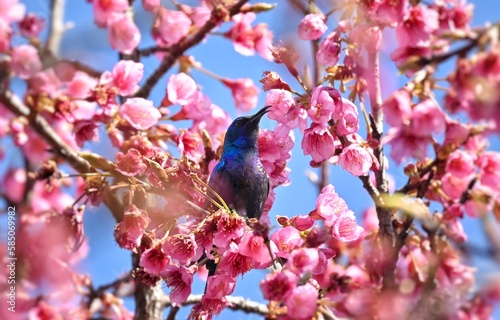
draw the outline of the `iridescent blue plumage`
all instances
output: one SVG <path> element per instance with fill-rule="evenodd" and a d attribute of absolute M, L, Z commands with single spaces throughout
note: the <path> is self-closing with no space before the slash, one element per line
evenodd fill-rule
<path fill-rule="evenodd" d="M 267 112 L 270 107 L 264 107 L 254 115 L 249 117 L 240 117 L 234 120 L 226 132 L 221 159 L 214 169 L 210 176 L 208 184 L 211 188 L 221 196 L 230 209 L 234 210 L 239 214 L 246 217 L 259 219 L 260 218 L 269 193 L 269 178 L 258 156 L 258 144 L 259 124 L 260 120 Z M 215 275 L 216 263 L 212 260 L 208 260 L 206 264 L 210 276 Z M 206 208 L 210 208 L 210 202 L 207 201 Z"/>
<path fill-rule="evenodd" d="M 269 193 L 269 178 L 258 156 L 258 143 L 259 123 L 261 118 L 267 111 L 269 107 L 265 107 L 254 115 L 249 117 L 240 117 L 234 120 L 228 129 L 224 141 L 223 150 L 220 161 L 214 169 L 209 179 L 209 186 L 213 188 L 222 198 L 226 203 L 230 209 L 234 209 L 238 214 L 251 218 L 255 218 L 259 219 L 262 213 L 263 207 Z"/>

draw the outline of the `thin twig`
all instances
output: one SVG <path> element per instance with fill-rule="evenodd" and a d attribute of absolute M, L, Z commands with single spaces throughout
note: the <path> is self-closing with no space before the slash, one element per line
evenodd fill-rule
<path fill-rule="evenodd" d="M 241 311 L 245 313 L 249 313 L 258 314 L 264 316 L 268 315 L 269 310 L 267 305 L 256 302 L 240 296 L 227 296 L 226 298 L 231 305 L 227 308 L 237 311 Z M 203 295 L 190 295 L 185 302 L 182 303 L 182 306 L 192 305 L 198 303 L 202 301 Z M 163 295 L 162 300 L 164 307 L 168 307 L 172 306 L 169 295 Z"/>
<path fill-rule="evenodd" d="M 171 307 L 171 308 L 167 317 L 166 320 L 175 320 L 177 314 L 180 309 L 180 307 L 176 306 L 175 307 Z"/>

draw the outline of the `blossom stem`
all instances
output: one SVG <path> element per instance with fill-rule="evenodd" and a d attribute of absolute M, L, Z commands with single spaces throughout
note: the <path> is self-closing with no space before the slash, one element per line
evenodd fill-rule
<path fill-rule="evenodd" d="M 214 79 L 222 82 L 224 78 L 216 74 L 211 71 L 204 68 L 197 64 L 191 64 L 191 67 L 210 77 L 214 78 Z"/>

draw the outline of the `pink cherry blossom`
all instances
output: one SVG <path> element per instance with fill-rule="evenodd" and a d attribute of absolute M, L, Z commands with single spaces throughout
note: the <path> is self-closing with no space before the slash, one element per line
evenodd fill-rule
<path fill-rule="evenodd" d="M 85 143 L 89 141 L 95 142 L 99 142 L 98 125 L 99 124 L 94 121 L 90 120 L 76 120 L 74 123 L 73 132 L 75 136 L 75 142 L 81 149 Z"/>
<path fill-rule="evenodd" d="M 316 58 L 320 64 L 327 66 L 331 66 L 336 65 L 339 60 L 340 56 L 341 49 L 340 40 L 340 34 L 335 31 L 331 33 L 322 41 L 316 54 Z"/>
<path fill-rule="evenodd" d="M 467 4 L 466 1 L 458 0 L 453 0 L 449 2 L 449 6 L 446 5 L 446 3 L 437 3 L 431 6 L 432 8 L 436 8 L 439 14 L 439 29 L 443 31 L 454 30 L 462 30 L 466 31 L 469 30 L 469 24 L 472 19 L 472 15 L 474 7 L 473 4 Z"/>
<path fill-rule="evenodd" d="M 220 262 L 217 268 L 217 274 L 225 273 L 234 278 L 251 270 L 252 269 L 253 261 L 250 257 L 245 256 L 239 253 L 238 244 L 231 242 L 228 250 L 224 252 L 220 260 Z"/>
<path fill-rule="evenodd" d="M 273 34 L 271 30 L 269 30 L 268 25 L 263 23 L 258 23 L 260 24 L 255 25 L 253 29 L 255 49 L 258 54 L 263 58 L 272 62 L 273 58 L 270 48 L 273 46 Z"/>
<path fill-rule="evenodd" d="M 223 79 L 222 82 L 225 85 L 231 90 L 236 107 L 245 112 L 247 112 L 256 107 L 258 99 L 259 88 L 254 85 L 253 81 L 249 78 L 244 78 L 240 79 L 233 80 L 229 79 Z"/>
<path fill-rule="evenodd" d="M 266 96 L 266 104 L 273 107 L 269 109 L 268 116 L 269 118 L 275 120 L 291 129 L 298 128 L 302 131 L 307 127 L 307 111 L 301 107 L 297 105 L 292 95 L 289 91 L 278 89 L 271 89 Z"/>
<path fill-rule="evenodd" d="M 249 232 L 242 238 L 238 246 L 240 253 L 245 256 L 249 257 L 253 260 L 261 264 L 267 264 L 271 263 L 272 259 L 268 248 L 266 245 L 262 236 Z"/>
<path fill-rule="evenodd" d="M 231 18 L 234 23 L 233 27 L 225 34 L 225 37 L 229 38 L 233 43 L 235 51 L 243 55 L 248 56 L 253 55 L 256 51 L 264 58 L 270 60 L 273 58 L 269 47 L 272 45 L 273 33 L 269 31 L 266 24 L 259 24 L 252 28 L 251 23 L 255 20 L 256 16 L 252 11 L 247 13 L 238 13 Z"/>
<path fill-rule="evenodd" d="M 15 22 L 21 21 L 25 15 L 26 7 L 24 3 L 19 3 L 18 4 L 19 0 L 5 0 L 0 2 L 0 20 L 8 23 L 9 24 Z"/>
<path fill-rule="evenodd" d="M 493 210 L 490 202 L 481 201 L 481 199 L 472 199 L 467 201 L 466 201 L 464 205 L 465 211 L 469 217 L 477 218 L 478 217 L 483 217 Z M 487 196 L 491 196 L 491 189 L 483 186 L 473 188 L 479 193 L 482 193 Z"/>
<path fill-rule="evenodd" d="M 404 124 L 409 124 L 410 119 L 412 110 L 411 107 L 411 98 L 409 92 L 404 89 L 400 89 L 402 90 L 395 91 L 390 97 L 385 100 L 383 104 L 384 114 L 386 121 L 392 126 L 400 126 Z"/>
<path fill-rule="evenodd" d="M 342 136 L 346 136 L 357 132 L 359 128 L 359 123 L 358 112 L 356 106 L 349 100 L 342 98 L 342 107 L 335 110 L 337 111 L 332 114 L 332 118 L 337 121 L 337 128 L 336 128 L 338 135 Z"/>
<path fill-rule="evenodd" d="M 171 292 L 169 296 L 174 306 L 180 306 L 184 302 L 185 302 L 191 293 L 191 289 L 193 280 L 194 269 L 186 267 L 182 265 L 178 267 L 174 266 L 167 267 L 169 268 L 161 274 L 162 279 L 163 279 L 168 287 L 172 288 Z"/>
<path fill-rule="evenodd" d="M 357 222 L 353 212 L 349 210 L 341 213 L 341 214 L 335 221 L 332 227 L 332 236 L 337 239 L 344 242 L 348 242 L 357 240 L 360 236 L 364 230 L 363 227 L 359 226 Z"/>
<path fill-rule="evenodd" d="M 22 200 L 26 186 L 27 176 L 26 170 L 23 168 L 10 168 L 5 174 L 2 180 L 1 189 L 5 195 L 8 200 L 14 203 L 18 203 Z"/>
<path fill-rule="evenodd" d="M 116 225 L 114 233 L 117 243 L 123 248 L 130 250 L 139 246 L 144 231 L 151 221 L 147 214 L 144 210 L 139 209 L 133 205 L 129 205 L 124 213 L 124 216 L 122 221 Z"/>
<path fill-rule="evenodd" d="M 135 24 L 133 20 L 125 14 L 114 15 L 108 22 L 109 22 L 108 30 L 109 29 L 108 37 L 112 48 L 124 54 L 131 54 L 133 51 L 139 44 L 141 40 L 141 34 L 138 28 Z"/>
<path fill-rule="evenodd" d="M 152 101 L 141 98 L 130 98 L 119 108 L 119 113 L 121 117 L 128 121 L 131 126 L 138 130 L 146 130 L 150 128 L 156 124 L 161 117 L 161 115 L 157 108 L 154 107 Z"/>
<path fill-rule="evenodd" d="M 34 37 L 32 38 L 38 37 L 43 30 L 45 26 L 45 20 L 41 17 L 36 16 L 34 13 L 29 13 L 24 16 L 24 18 L 19 23 L 19 30 L 22 36 L 27 37 Z"/>
<path fill-rule="evenodd" d="M 218 247 L 223 248 L 227 247 L 231 241 L 241 238 L 244 234 L 246 230 L 246 223 L 243 217 L 239 215 L 235 214 L 230 214 L 224 211 L 219 217 L 217 221 L 217 230 L 214 234 L 214 245 Z"/>
<path fill-rule="evenodd" d="M 351 43 L 354 43 L 361 47 L 365 48 L 368 53 L 374 53 L 381 49 L 380 48 L 382 43 L 382 31 L 379 26 L 365 23 L 366 24 L 357 24 L 352 30 L 349 35 L 349 39 Z"/>
<path fill-rule="evenodd" d="M 193 123 L 193 128 L 197 128 L 201 133 L 201 130 L 205 130 L 209 133 L 212 138 L 212 145 L 215 151 L 222 143 L 222 137 L 225 133 L 231 122 L 229 114 L 220 107 L 212 103 L 210 107 L 210 112 L 208 116 Z"/>
<path fill-rule="evenodd" d="M 198 250 L 198 246 L 195 240 L 194 234 L 190 233 L 191 234 L 178 234 L 167 237 L 163 245 L 163 251 L 167 254 L 173 259 L 178 261 L 184 265 L 191 261 L 197 260 L 202 254 L 201 250 Z"/>
<path fill-rule="evenodd" d="M 190 104 L 197 97 L 196 95 L 198 90 L 195 81 L 188 75 L 184 73 L 180 73 L 171 75 L 168 81 L 167 86 L 167 97 L 169 102 L 173 104 L 182 104 L 180 105 Z"/>
<path fill-rule="evenodd" d="M 413 133 L 417 136 L 428 136 L 433 133 L 440 133 L 444 131 L 446 123 L 444 114 L 437 104 L 436 100 L 430 99 L 426 99 L 415 105 L 412 111 L 411 118 L 411 128 Z"/>
<path fill-rule="evenodd" d="M 279 185 L 285 185 L 289 183 L 288 176 L 290 169 L 286 167 L 286 162 L 291 158 L 291 150 L 294 145 L 294 139 L 293 132 L 287 127 L 281 124 L 278 124 L 274 131 L 264 130 L 260 131 L 258 142 L 259 152 L 259 158 L 263 164 L 266 171 L 270 178 L 271 186 L 275 187 Z"/>
<path fill-rule="evenodd" d="M 5 53 L 9 51 L 10 47 L 10 43 L 13 32 L 13 31 L 10 25 L 5 21 L 1 19 L 0 20 L 0 53 Z"/>
<path fill-rule="evenodd" d="M 100 83 L 105 83 L 109 85 L 107 86 L 113 87 L 118 89 L 118 93 L 123 96 L 129 96 L 134 94 L 139 88 L 138 84 L 141 80 L 143 76 L 144 71 L 144 67 L 142 63 L 138 63 L 131 60 L 120 60 L 114 67 L 111 73 L 106 72 L 101 76 Z"/>
<path fill-rule="evenodd" d="M 301 237 L 300 232 L 296 228 L 292 227 L 287 227 L 277 230 L 270 238 L 276 245 L 279 251 L 275 254 L 279 257 L 288 258 L 291 252 L 296 249 L 303 245 L 304 241 Z"/>
<path fill-rule="evenodd" d="M 126 176 L 133 176 L 138 175 L 144 173 L 148 166 L 143 162 L 142 156 L 138 150 L 132 148 L 128 150 L 126 154 L 119 152 L 116 155 L 116 162 L 117 170 L 121 173 Z"/>
<path fill-rule="evenodd" d="M 450 173 L 457 177 L 462 178 L 469 176 L 473 172 L 475 167 L 474 162 L 474 158 L 471 153 L 463 150 L 456 150 L 449 155 L 446 164 L 445 170 Z"/>
<path fill-rule="evenodd" d="M 80 99 L 84 99 L 90 96 L 91 90 L 95 87 L 97 83 L 96 79 L 92 78 L 83 72 L 77 71 L 69 82 L 67 83 L 65 93 L 75 98 Z"/>
<path fill-rule="evenodd" d="M 209 297 L 209 295 L 204 295 L 202 299 L 201 303 L 196 304 L 192 309 L 187 319 L 206 319 L 208 320 L 215 316 L 219 315 L 225 308 L 232 304 L 224 297 L 219 299 L 219 298 L 214 299 Z"/>
<path fill-rule="evenodd" d="M 182 11 L 184 11 L 189 17 L 192 21 L 194 25 L 194 26 L 199 27 L 198 28 L 203 26 L 210 18 L 211 14 L 211 10 L 206 4 L 202 2 L 200 6 L 194 7 L 190 7 L 186 5 L 181 5 Z"/>
<path fill-rule="evenodd" d="M 439 25 L 438 14 L 436 10 L 420 5 L 411 6 L 405 19 L 402 23 L 399 23 L 396 29 L 396 37 L 400 47 L 407 47 L 405 46 L 415 47 L 423 45 L 427 45 L 431 38 L 432 33 L 438 29 Z"/>
<path fill-rule="evenodd" d="M 287 269 L 288 269 L 297 274 L 300 274 L 308 272 L 312 272 L 317 265 L 319 261 L 319 254 L 317 248 L 300 248 L 292 251 L 286 265 Z"/>
<path fill-rule="evenodd" d="M 373 159 L 370 153 L 364 148 L 359 145 L 355 144 L 351 144 L 351 145 L 343 149 L 339 157 L 339 161 L 341 165 L 344 169 L 348 171 L 352 174 L 356 176 L 367 175 L 373 163 Z"/>
<path fill-rule="evenodd" d="M 329 159 L 334 155 L 335 151 L 334 142 L 334 138 L 328 130 L 328 128 L 318 124 L 312 124 L 310 128 L 309 128 L 304 131 L 304 135 L 301 146 L 303 150 L 304 155 L 311 155 L 314 162 L 319 163 Z"/>
<path fill-rule="evenodd" d="M 348 207 L 345 201 L 336 193 L 333 185 L 329 184 L 322 189 L 316 201 L 316 213 L 321 219 L 325 221 L 325 225 L 329 227 L 332 226 L 336 219 L 344 212 L 348 211 Z"/>
<path fill-rule="evenodd" d="M 467 242 L 468 238 L 467 234 L 464 231 L 462 223 L 457 219 L 453 219 L 445 223 L 445 226 L 444 231 L 446 235 L 447 236 L 451 238 L 454 242 L 458 243 L 462 243 Z"/>
<path fill-rule="evenodd" d="M 158 275 L 162 272 L 168 267 L 170 260 L 167 254 L 162 249 L 161 245 L 158 245 L 145 251 L 141 256 L 140 260 L 139 265 L 144 268 L 145 271 L 153 275 Z"/>
<path fill-rule="evenodd" d="M 285 306 L 287 307 L 287 312 L 289 315 L 293 315 L 293 319 L 302 320 L 313 319 L 314 315 L 316 312 L 317 308 L 318 290 L 314 288 L 313 284 L 307 283 L 293 289 L 291 293 L 288 297 L 285 302 Z"/>
<path fill-rule="evenodd" d="M 388 25 L 392 27 L 396 27 L 396 24 L 401 23 L 406 15 L 408 10 L 408 0 L 381 0 L 374 17 L 375 19 L 380 22 Z"/>
<path fill-rule="evenodd" d="M 37 49 L 31 45 L 23 44 L 24 45 L 15 46 L 12 50 L 11 56 L 10 67 L 13 73 L 17 76 L 22 79 L 27 79 L 31 77 L 35 74 L 42 69 L 42 64 L 40 59 L 38 53 Z"/>
<path fill-rule="evenodd" d="M 255 48 L 254 36 L 254 32 L 251 26 L 251 23 L 256 17 L 255 13 L 251 12 L 247 13 L 239 13 L 235 15 L 231 18 L 234 23 L 233 27 L 228 31 L 226 35 L 233 43 L 235 51 L 243 55 L 249 56 L 254 54 Z"/>
<path fill-rule="evenodd" d="M 277 72 L 271 71 L 264 71 L 262 78 L 260 81 L 263 85 L 263 89 L 264 91 L 268 91 L 272 89 L 281 89 L 286 91 L 290 91 L 291 87 L 283 80 Z M 267 106 L 270 103 L 266 103 Z"/>
<path fill-rule="evenodd" d="M 60 80 L 56 74 L 54 68 L 50 68 L 39 72 L 29 79 L 28 81 L 30 89 L 46 93 L 50 95 L 57 95 L 62 84 Z"/>
<path fill-rule="evenodd" d="M 285 269 L 281 271 L 272 273 L 267 275 L 265 279 L 261 281 L 260 286 L 262 290 L 263 295 L 265 299 L 275 301 L 282 301 L 288 298 L 292 292 L 294 288 L 296 288 L 299 278 L 298 276 L 290 271 Z"/>
<path fill-rule="evenodd" d="M 207 283 L 207 289 L 205 295 L 211 299 L 221 299 L 228 295 L 232 294 L 234 290 L 235 284 L 235 279 L 227 275 L 216 275 L 208 278 Z"/>
<path fill-rule="evenodd" d="M 181 110 L 170 118 L 173 120 L 181 120 L 190 119 L 194 120 L 203 121 L 210 117 L 213 110 L 216 107 L 209 98 L 200 91 L 196 90 L 194 94 L 187 100 L 191 101 L 187 104 L 182 104 Z M 198 127 L 199 129 L 203 128 Z"/>
<path fill-rule="evenodd" d="M 325 124 L 331 119 L 332 115 L 337 109 L 341 109 L 342 107 L 341 97 L 339 92 L 336 89 L 328 87 L 318 86 L 312 92 L 311 96 L 310 107 L 308 111 L 309 116 L 313 122 L 320 124 Z"/>
<path fill-rule="evenodd" d="M 161 7 L 156 15 L 156 20 L 153 29 L 153 36 L 159 46 L 169 46 L 177 43 L 185 37 L 189 32 L 192 23 L 190 18 L 182 11 L 170 10 Z"/>
<path fill-rule="evenodd" d="M 305 231 L 309 229 L 313 226 L 315 221 L 311 216 L 307 215 L 295 215 L 290 221 L 290 225 L 294 227 L 296 229 L 300 231 Z"/>
<path fill-rule="evenodd" d="M 450 119 L 447 116 L 446 122 L 445 139 L 443 143 L 444 145 L 453 144 L 461 144 L 466 141 L 469 137 L 470 133 L 470 126 Z"/>
<path fill-rule="evenodd" d="M 303 40 L 316 40 L 320 38 L 324 34 L 328 28 L 325 23 L 326 17 L 322 14 L 307 14 L 301 21 L 298 27 L 298 37 Z"/>
<path fill-rule="evenodd" d="M 327 268 L 328 264 L 328 260 L 334 257 L 335 257 L 336 254 L 334 250 L 329 248 L 320 248 L 318 251 L 318 263 L 311 273 L 314 275 L 320 275 L 324 274 Z"/>
<path fill-rule="evenodd" d="M 161 4 L 161 0 L 142 0 L 142 5 L 144 9 L 145 10 L 151 12 L 155 12 L 157 11 Z"/>
<path fill-rule="evenodd" d="M 411 64 L 407 65 L 407 62 L 417 58 L 420 59 L 429 59 L 432 55 L 432 50 L 427 46 L 422 45 L 418 46 L 412 46 L 400 47 L 393 51 L 390 55 L 391 60 L 395 61 L 397 67 L 399 68 L 405 66 L 404 74 L 409 77 L 413 75 L 413 74 L 420 69 L 415 64 Z"/>
<path fill-rule="evenodd" d="M 197 131 L 193 130 L 188 130 L 180 129 L 179 134 L 177 138 L 178 143 L 177 148 L 181 154 L 186 155 L 190 159 L 194 161 L 200 160 L 205 154 L 202 139 L 200 135 Z"/>
<path fill-rule="evenodd" d="M 399 164 L 405 161 L 411 156 L 419 160 L 424 159 L 427 155 L 427 149 L 430 141 L 421 137 L 417 136 L 412 132 L 398 128 L 394 127 L 394 128 L 389 129 L 385 137 L 382 138 L 383 144 L 387 144 L 391 145 L 391 157 Z"/>
<path fill-rule="evenodd" d="M 112 19 L 115 14 L 119 14 L 124 12 L 129 6 L 129 2 L 126 0 L 93 0 L 94 22 L 100 27 L 107 27 L 109 23 Z"/>
<path fill-rule="evenodd" d="M 482 184 L 491 188 L 496 191 L 500 185 L 500 153 L 498 152 L 489 151 L 479 156 L 477 162 L 480 172 L 480 180 Z"/>

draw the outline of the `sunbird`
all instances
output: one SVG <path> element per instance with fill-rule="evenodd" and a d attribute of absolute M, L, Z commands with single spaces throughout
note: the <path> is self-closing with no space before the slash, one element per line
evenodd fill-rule
<path fill-rule="evenodd" d="M 208 185 L 222 198 L 229 208 L 234 210 L 240 215 L 250 218 L 260 219 L 266 201 L 268 197 L 270 188 L 269 177 L 265 170 L 263 165 L 259 158 L 258 147 L 259 125 L 261 119 L 269 110 L 270 106 L 266 106 L 251 116 L 244 116 L 236 118 L 231 124 L 227 130 L 224 140 L 221 158 L 209 177 Z M 208 260 L 206 266 L 209 272 L 209 277 L 215 274 L 216 266 L 215 260 Z M 210 202 L 207 201 L 205 207 L 210 207 Z"/>

